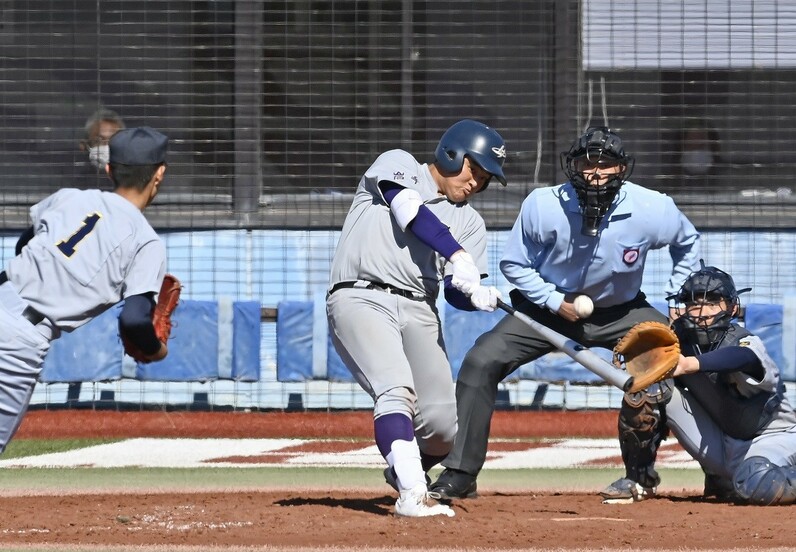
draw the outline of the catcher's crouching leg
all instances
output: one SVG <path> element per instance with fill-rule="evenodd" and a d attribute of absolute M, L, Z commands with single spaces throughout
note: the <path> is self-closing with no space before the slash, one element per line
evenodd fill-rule
<path fill-rule="evenodd" d="M 748 458 L 743 461 L 735 473 L 733 482 L 736 492 L 742 500 L 751 504 L 762 505 L 783 505 L 796 503 L 796 466 L 777 466 L 765 458 L 757 456 Z"/>
<path fill-rule="evenodd" d="M 654 495 L 661 479 L 654 467 L 658 448 L 661 442 L 668 434 L 668 429 L 663 421 L 665 396 L 656 393 L 650 395 L 649 391 L 625 395 L 620 410 L 618 423 L 620 447 L 626 471 L 626 476 L 610 485 L 600 493 L 607 503 L 614 503 L 639 501 Z"/>

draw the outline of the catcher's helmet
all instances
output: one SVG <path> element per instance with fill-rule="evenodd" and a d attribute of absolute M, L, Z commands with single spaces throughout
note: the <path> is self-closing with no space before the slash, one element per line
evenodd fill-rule
<path fill-rule="evenodd" d="M 487 172 L 496 177 L 505 186 L 507 182 L 502 169 L 506 156 L 505 142 L 498 132 L 482 123 L 474 120 L 464 119 L 454 124 L 443 134 L 435 151 L 436 163 L 446 172 L 457 173 L 461 171 L 466 156 Z M 489 182 L 480 189 L 485 191 Z"/>
<path fill-rule="evenodd" d="M 625 152 L 621 138 L 606 127 L 589 127 L 579 139 L 574 142 L 568 151 L 560 153 L 560 162 L 562 169 L 576 191 L 583 216 L 582 234 L 596 237 L 601 222 L 612 203 L 619 189 L 631 174 L 635 160 Z M 619 166 L 619 171 L 611 175 L 607 181 L 597 186 L 591 184 L 595 176 L 594 168 L 599 172 L 600 167 L 614 167 Z M 587 170 L 591 171 L 589 175 L 584 174 Z"/>
<path fill-rule="evenodd" d="M 666 299 L 674 300 L 679 312 L 686 311 L 679 318 L 683 328 L 703 353 L 718 347 L 730 327 L 731 322 L 738 314 L 740 307 L 739 294 L 750 291 L 751 287 L 737 290 L 731 275 L 713 266 L 705 266 L 704 261 L 700 260 L 701 268 L 687 278 L 678 292 Z M 727 306 L 720 312 L 714 315 L 703 315 L 701 310 L 688 310 L 689 306 L 707 303 L 714 304 L 720 302 L 723 298 Z"/>

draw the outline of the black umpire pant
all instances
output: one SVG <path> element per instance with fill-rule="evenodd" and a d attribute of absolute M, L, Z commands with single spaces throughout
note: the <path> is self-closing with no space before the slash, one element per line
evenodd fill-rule
<path fill-rule="evenodd" d="M 511 315 L 506 315 L 494 328 L 480 336 L 464 358 L 458 377 L 456 387 L 458 430 L 452 450 L 441 465 L 477 476 L 485 462 L 490 428 L 499 383 L 519 367 L 554 350 L 551 344 L 537 335 L 525 324 Z M 596 308 L 590 318 L 573 323 L 528 301 L 516 291 L 511 294 L 514 307 L 540 323 L 588 347 L 601 347 L 612 349 L 631 327 L 640 322 L 653 320 L 668 324 L 668 318 L 648 303 L 644 294 L 640 293 L 630 302 L 608 308 Z"/>

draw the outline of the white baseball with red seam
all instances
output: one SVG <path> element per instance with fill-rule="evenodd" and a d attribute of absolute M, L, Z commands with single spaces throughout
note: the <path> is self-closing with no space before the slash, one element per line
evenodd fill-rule
<path fill-rule="evenodd" d="M 576 313 L 580 318 L 584 319 L 589 317 L 592 313 L 594 309 L 594 305 L 592 301 L 588 296 L 584 295 L 579 295 L 574 299 L 573 303 L 574 309 Z"/>

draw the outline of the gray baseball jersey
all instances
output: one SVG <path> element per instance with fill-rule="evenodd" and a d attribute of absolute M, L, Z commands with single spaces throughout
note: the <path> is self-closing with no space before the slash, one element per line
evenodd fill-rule
<path fill-rule="evenodd" d="M 757 456 L 766 458 L 778 466 L 796 466 L 796 415 L 782 388 L 779 369 L 768 354 L 761 339 L 754 335 L 745 335 L 738 340 L 739 345 L 750 348 L 760 360 L 765 371 L 764 377 L 759 381 L 741 372 L 726 374 L 728 383 L 734 388 L 739 396 L 750 398 L 762 392 L 777 399 L 767 404 L 763 425 L 751 439 L 732 438 L 711 415 L 712 405 L 702 405 L 690 391 L 676 387 L 672 399 L 666 406 L 667 422 L 680 443 L 709 473 L 732 480 L 733 475 L 744 459 Z"/>
<path fill-rule="evenodd" d="M 30 213 L 35 235 L 22 250 L 21 254 L 10 260 L 6 267 L 8 281 L 0 285 L 0 379 L 0 453 L 4 450 L 24 415 L 51 341 L 60 336 L 61 331 L 72 331 L 130 295 L 158 291 L 165 272 L 165 247 L 138 208 L 116 193 L 92 190 L 62 189 L 31 208 Z M 24 314 L 32 309 L 44 319 L 35 324 Z"/>
<path fill-rule="evenodd" d="M 366 172 L 360 182 L 342 230 L 331 267 L 330 290 L 340 283 L 358 282 L 359 287 L 338 289 L 328 296 L 327 309 L 332 339 L 340 355 L 360 385 L 376 400 L 391 389 L 406 389 L 416 396 L 415 433 L 421 450 L 432 455 L 447 454 L 456 426 L 454 383 L 442 336 L 440 321 L 435 302 L 442 278 L 448 270 L 445 259 L 414 236 L 410 230 L 401 230 L 377 184 L 386 180 L 417 191 L 428 209 L 449 227 L 452 235 L 474 259 L 482 274 L 486 274 L 486 232 L 483 218 L 467 203 L 454 204 L 440 194 L 427 165 L 418 163 L 408 152 L 394 149 L 381 155 Z M 370 282 L 385 284 L 417 295 L 410 298 L 376 289 L 362 289 Z M 375 416 L 391 413 L 393 403 L 386 401 L 376 405 Z"/>
<path fill-rule="evenodd" d="M 158 291 L 165 272 L 165 247 L 140 210 L 118 194 L 96 190 L 62 189 L 32 207 L 30 213 L 36 235 L 23 249 L 21 254 L 9 261 L 6 271 L 21 297 L 60 330 L 71 331 L 87 322 L 127 296 Z"/>
<path fill-rule="evenodd" d="M 419 193 L 426 207 L 450 229 L 452 235 L 472 257 L 483 274 L 487 273 L 486 232 L 483 218 L 467 203 L 454 204 L 440 194 L 427 165 L 418 163 L 412 155 L 402 150 L 391 150 L 379 156 L 362 177 L 343 227 L 331 268 L 330 287 L 341 282 L 361 279 L 392 284 L 401 288 L 436 297 L 446 260 L 419 240 L 411 231 L 403 232 L 395 220 L 378 186 L 381 181 L 390 181 Z"/>

